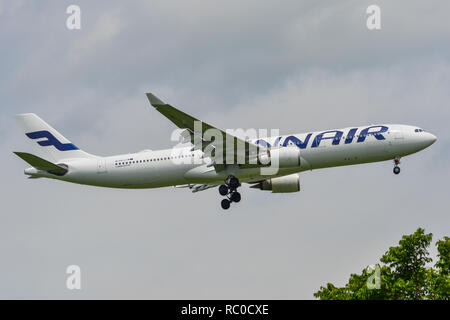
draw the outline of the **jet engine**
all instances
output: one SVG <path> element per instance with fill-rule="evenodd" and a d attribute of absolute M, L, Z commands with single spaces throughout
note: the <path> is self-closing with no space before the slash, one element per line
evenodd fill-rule
<path fill-rule="evenodd" d="M 279 168 L 300 167 L 300 149 L 296 147 L 284 147 L 280 148 L 272 149 L 267 149 L 267 151 L 263 153 L 258 155 L 258 160 L 260 164 L 275 166 L 278 166 Z"/>
<path fill-rule="evenodd" d="M 300 191 L 300 183 L 298 174 L 290 174 L 292 175 L 281 176 L 283 177 L 272 178 L 261 181 L 250 188 L 256 188 L 262 190 L 270 190 L 274 193 L 285 193 L 296 192 Z"/>

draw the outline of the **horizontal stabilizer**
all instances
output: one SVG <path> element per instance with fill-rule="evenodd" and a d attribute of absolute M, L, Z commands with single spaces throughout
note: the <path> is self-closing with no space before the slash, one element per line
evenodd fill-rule
<path fill-rule="evenodd" d="M 67 173 L 68 172 L 67 168 L 63 167 L 62 165 L 58 165 L 41 158 L 29 153 L 19 152 L 14 152 L 14 153 L 26 162 L 38 170 L 49 172 L 49 173 L 61 176 Z"/>

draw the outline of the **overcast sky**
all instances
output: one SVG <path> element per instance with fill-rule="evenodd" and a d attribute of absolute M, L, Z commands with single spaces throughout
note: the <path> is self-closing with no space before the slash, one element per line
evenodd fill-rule
<path fill-rule="evenodd" d="M 383 253 L 404 235 L 421 227 L 434 234 L 434 240 L 449 234 L 448 193 L 450 151 L 450 21 L 450 1 L 298 1 L 0 1 L 0 149 L 2 153 L 0 231 L 0 298 L 70 298 L 285 299 L 311 299 L 320 286 L 330 282 L 343 286 L 350 274 L 376 263 Z M 27 165 L 11 152 L 30 150 L 13 117 L 17 113 L 34 112 L 50 123 L 79 147 L 92 154 L 107 155 L 170 147 L 173 124 L 150 107 L 144 92 L 151 92 L 186 112 L 220 128 L 275 128 L 284 134 L 385 122 L 417 125 L 435 134 L 439 140 L 430 148 L 401 160 L 402 174 L 393 176 L 392 163 L 388 162 L 313 171 L 300 174 L 301 192 L 293 194 L 274 194 L 242 187 L 242 201 L 225 213 L 220 207 L 220 196 L 215 188 L 194 194 L 185 189 L 123 190 L 104 189 L 41 179 L 27 180 L 22 171 Z M 70 291 L 65 287 L 67 265 L 80 265 L 82 273 L 82 291 Z M 381 30 L 369 31 L 366 26 L 366 6 L 376 3 L 381 7 Z M 73 3 L 81 7 L 81 30 L 66 29 L 66 7 Z"/>

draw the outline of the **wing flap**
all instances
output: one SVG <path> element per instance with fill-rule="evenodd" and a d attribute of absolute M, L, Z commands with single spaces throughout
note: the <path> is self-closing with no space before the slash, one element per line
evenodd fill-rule
<path fill-rule="evenodd" d="M 174 187 L 179 188 L 188 188 L 194 193 L 216 187 L 219 185 L 215 184 L 188 184 L 186 185 L 178 185 Z"/>

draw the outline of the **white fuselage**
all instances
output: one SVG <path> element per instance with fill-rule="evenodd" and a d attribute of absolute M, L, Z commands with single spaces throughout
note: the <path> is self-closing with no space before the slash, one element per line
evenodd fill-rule
<path fill-rule="evenodd" d="M 284 147 L 293 147 L 300 148 L 301 161 L 299 166 L 280 169 L 272 175 L 261 175 L 261 168 L 244 168 L 238 165 L 227 165 L 225 170 L 216 172 L 214 167 L 207 164 L 212 160 L 203 157 L 203 153 L 199 150 L 191 151 L 192 147 L 152 151 L 150 150 L 132 154 L 84 159 L 66 159 L 60 162 L 68 166 L 68 173 L 60 177 L 31 168 L 24 170 L 27 175 L 38 177 L 47 177 L 75 183 L 104 187 L 121 188 L 151 188 L 190 184 L 221 184 L 231 174 L 238 178 L 241 182 L 257 181 L 308 170 L 389 160 L 402 157 L 419 151 L 429 146 L 437 139 L 430 133 L 419 130 L 415 126 L 386 124 L 377 126 L 353 127 L 341 129 L 264 138 L 263 141 L 252 141 L 261 145 L 269 145 L 273 148 Z M 382 128 L 388 128 L 381 133 L 367 128 Z"/>

